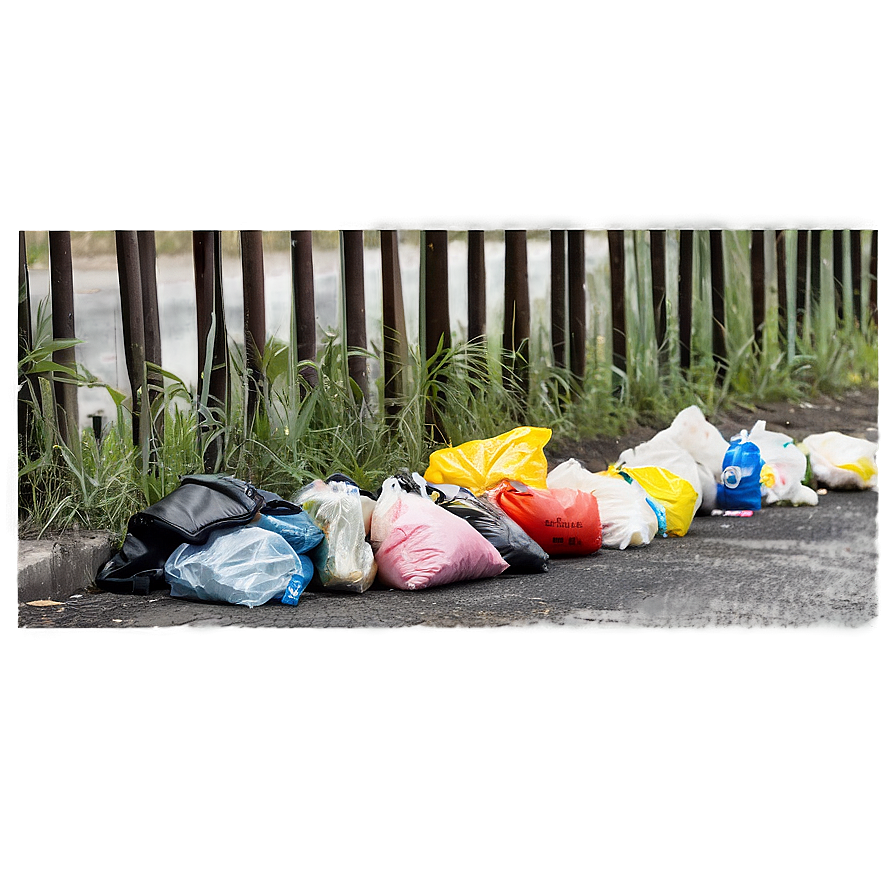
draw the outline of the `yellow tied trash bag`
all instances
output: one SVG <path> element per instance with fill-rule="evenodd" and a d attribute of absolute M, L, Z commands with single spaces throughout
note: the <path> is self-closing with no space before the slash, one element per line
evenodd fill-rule
<path fill-rule="evenodd" d="M 429 464 L 423 478 L 435 485 L 447 483 L 465 487 L 478 496 L 507 478 L 535 488 L 546 489 L 547 463 L 543 449 L 552 436 L 552 429 L 524 426 L 486 440 L 472 440 L 457 446 L 437 450 L 430 455 Z"/>
<path fill-rule="evenodd" d="M 663 468 L 653 466 L 631 467 L 625 466 L 622 470 L 612 465 L 608 470 L 600 474 L 625 478 L 626 475 L 642 486 L 649 496 L 664 506 L 666 513 L 666 533 L 670 535 L 685 536 L 696 513 L 697 492 L 693 485 L 685 479 Z"/>

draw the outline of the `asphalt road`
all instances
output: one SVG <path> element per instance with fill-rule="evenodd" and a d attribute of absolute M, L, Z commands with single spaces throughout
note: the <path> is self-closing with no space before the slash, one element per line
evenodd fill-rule
<path fill-rule="evenodd" d="M 374 588 L 361 595 L 305 591 L 296 607 L 274 604 L 251 608 L 171 598 L 164 590 L 145 596 L 83 593 L 49 606 L 18 605 L 20 627 L 123 627 L 192 626 L 341 627 L 564 625 L 706 626 L 861 625 L 877 616 L 877 494 L 873 492 L 830 492 L 819 497 L 818 507 L 767 507 L 750 518 L 697 516 L 685 538 L 655 539 L 650 545 L 618 551 L 605 548 L 588 557 L 553 560 L 548 573 L 473 581 L 415 592 Z"/>

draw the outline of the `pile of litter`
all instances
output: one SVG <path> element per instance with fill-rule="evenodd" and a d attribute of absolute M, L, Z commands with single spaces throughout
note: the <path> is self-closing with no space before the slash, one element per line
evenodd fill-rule
<path fill-rule="evenodd" d="M 682 410 L 668 428 L 622 454 L 606 471 L 590 471 L 573 457 L 548 471 L 544 448 L 551 437 L 551 429 L 523 426 L 495 437 L 433 451 L 424 474 L 401 469 L 370 493 L 340 473 L 307 484 L 289 499 L 226 475 L 187 475 L 170 495 L 132 517 L 121 550 L 97 572 L 97 586 L 119 593 L 143 593 L 167 585 L 173 597 L 256 606 L 272 601 L 295 606 L 308 585 L 334 591 L 363 593 L 375 585 L 410 591 L 505 574 L 547 573 L 553 560 L 593 554 L 598 550 L 648 546 L 656 537 L 684 537 L 696 514 L 749 516 L 774 503 L 814 506 L 825 489 L 877 489 L 876 443 L 834 432 L 811 435 L 798 445 L 786 435 L 767 431 L 763 419 L 727 440 L 695 405 Z"/>

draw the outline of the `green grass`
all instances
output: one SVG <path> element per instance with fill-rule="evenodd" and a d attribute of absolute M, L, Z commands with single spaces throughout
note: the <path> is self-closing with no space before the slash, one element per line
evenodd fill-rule
<path fill-rule="evenodd" d="M 737 403 L 791 400 L 877 383 L 877 333 L 861 301 L 862 324 L 840 323 L 834 315 L 831 279 L 814 300 L 805 333 L 777 334 L 776 292 L 771 292 L 760 352 L 753 344 L 749 270 L 749 241 L 744 234 L 725 234 L 727 367 L 717 372 L 711 354 L 708 242 L 705 233 L 695 233 L 692 368 L 682 372 L 678 356 L 676 260 L 678 235 L 668 237 L 669 324 L 665 352 L 656 351 L 652 307 L 647 233 L 626 234 L 627 371 L 610 368 L 609 275 L 605 267 L 589 273 L 586 375 L 580 384 L 552 362 L 549 334 L 537 326 L 530 341 L 529 390 L 525 397 L 503 385 L 521 370 L 521 356 L 505 356 L 500 348 L 482 341 L 457 342 L 426 361 L 411 344 L 401 398 L 387 415 L 382 377 L 372 380 L 366 399 L 347 375 L 347 354 L 338 333 L 328 335 L 316 360 L 297 367 L 290 344 L 269 339 L 263 355 L 264 381 L 256 415 L 246 418 L 243 351 L 231 343 L 229 357 L 231 391 L 227 410 L 207 410 L 207 401 L 175 376 L 164 372 L 164 388 L 153 395 L 145 415 L 156 423 L 138 447 L 132 443 L 130 399 L 110 389 L 118 410 L 99 443 L 86 431 L 69 446 L 62 442 L 51 415 L 33 414 L 33 428 L 19 450 L 19 521 L 23 537 L 69 528 L 108 528 L 122 535 L 129 516 L 176 488 L 180 476 L 202 470 L 204 451 L 211 442 L 221 446 L 220 469 L 288 497 L 312 479 L 340 471 L 371 490 L 402 467 L 424 472 L 433 448 L 491 436 L 520 425 L 548 426 L 564 443 L 599 435 L 619 435 L 635 421 L 661 429 L 684 407 L 694 403 L 708 415 Z M 84 387 L 108 388 L 82 369 L 62 369 L 52 363 L 52 352 L 63 345 L 51 339 L 48 309 L 43 302 L 38 309 L 34 345 L 20 365 L 20 382 L 28 382 L 32 404 L 51 408 L 52 379 L 65 376 Z"/>

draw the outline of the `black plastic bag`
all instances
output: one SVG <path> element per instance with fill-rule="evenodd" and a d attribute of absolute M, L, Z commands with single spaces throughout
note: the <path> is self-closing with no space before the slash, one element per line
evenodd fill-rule
<path fill-rule="evenodd" d="M 164 571 L 165 563 L 174 550 L 183 543 L 203 544 L 214 530 L 248 524 L 266 505 L 265 497 L 251 484 L 220 474 L 184 476 L 179 486 L 159 501 L 130 518 L 125 539 L 120 550 L 99 569 L 96 578 L 97 586 L 109 592 L 143 594 L 166 585 Z M 273 498 L 279 497 L 267 492 Z"/>

